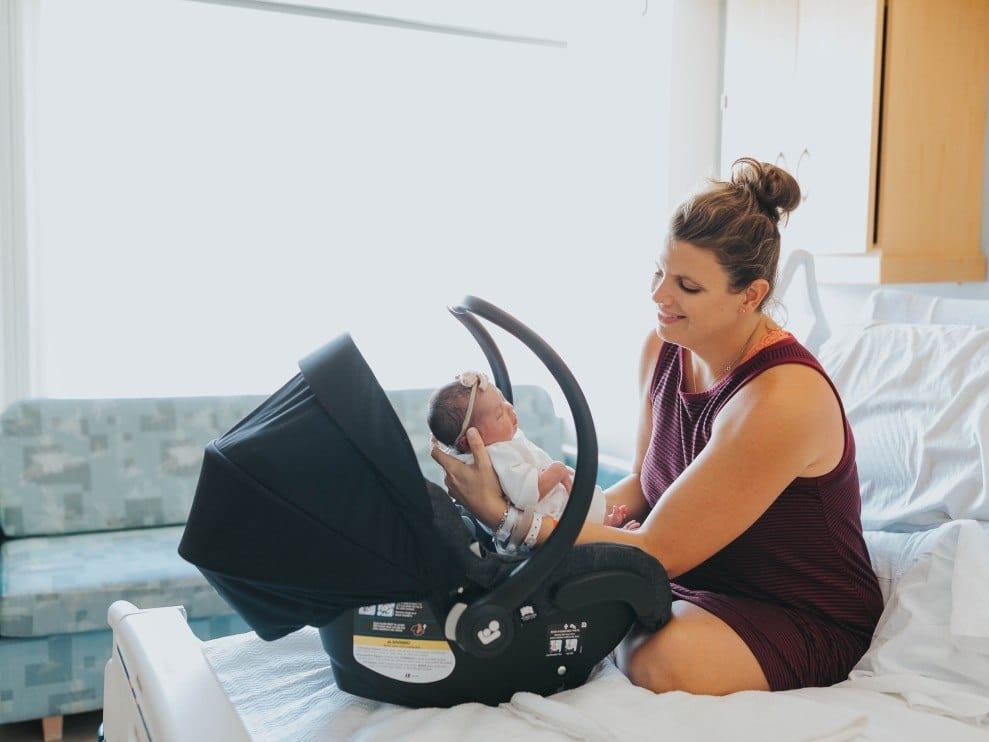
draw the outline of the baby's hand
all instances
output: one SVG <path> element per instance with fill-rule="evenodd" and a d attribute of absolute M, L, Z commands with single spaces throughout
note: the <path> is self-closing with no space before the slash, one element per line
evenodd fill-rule
<path fill-rule="evenodd" d="M 624 524 L 628 516 L 628 508 L 624 505 L 617 505 L 612 507 L 611 511 L 606 516 L 604 522 L 605 525 L 618 528 Z"/>
<path fill-rule="evenodd" d="M 559 461 L 555 461 L 547 466 L 539 476 L 541 497 L 547 495 L 557 483 L 562 484 L 568 494 L 571 492 L 572 484 L 572 474 L 570 469 L 563 463 Z"/>
<path fill-rule="evenodd" d="M 626 530 L 637 530 L 641 526 L 640 522 L 634 520 L 630 520 L 624 524 L 623 529 Z"/>
<path fill-rule="evenodd" d="M 572 485 L 572 475 L 570 469 L 563 463 L 559 461 L 555 461 L 547 468 L 555 472 L 554 477 L 559 476 L 560 482 L 565 488 L 568 493 L 570 493 Z"/>
<path fill-rule="evenodd" d="M 573 481 L 574 470 L 564 464 L 564 468 L 566 469 L 566 474 L 561 482 L 565 488 L 568 495 L 571 493 Z"/>

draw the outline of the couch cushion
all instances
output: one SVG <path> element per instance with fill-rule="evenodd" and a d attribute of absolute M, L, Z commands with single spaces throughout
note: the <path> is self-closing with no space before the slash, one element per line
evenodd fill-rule
<path fill-rule="evenodd" d="M 13 403 L 0 417 L 0 527 L 7 536 L 46 535 L 184 523 L 192 501 L 206 443 L 229 429 L 262 401 L 261 396 L 234 396 L 142 399 L 87 400 L 35 399 Z"/>
<path fill-rule="evenodd" d="M 124 599 L 144 608 L 172 605 L 184 605 L 190 618 L 231 614 L 231 610 L 209 585 L 196 568 L 179 557 L 176 550 L 184 528 L 180 526 L 52 537 L 37 537 L 11 540 L 0 545 L 0 637 L 24 637 L 83 632 L 106 627 L 107 608 L 115 600 Z"/>

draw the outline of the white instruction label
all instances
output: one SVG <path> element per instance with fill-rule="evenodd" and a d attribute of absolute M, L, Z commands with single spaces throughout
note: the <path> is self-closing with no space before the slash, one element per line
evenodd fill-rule
<path fill-rule="evenodd" d="M 575 621 L 548 626 L 546 651 L 545 656 L 549 657 L 575 655 L 583 653 L 583 634 L 588 626 L 586 621 Z"/>
<path fill-rule="evenodd" d="M 405 682 L 428 683 L 442 680 L 452 673 L 456 663 L 454 655 L 430 609 L 423 602 L 397 602 L 361 607 L 354 615 L 353 656 L 358 663 L 386 677 Z"/>

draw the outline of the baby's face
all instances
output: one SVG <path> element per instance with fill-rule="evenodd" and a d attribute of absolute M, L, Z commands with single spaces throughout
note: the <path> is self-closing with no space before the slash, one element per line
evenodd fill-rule
<path fill-rule="evenodd" d="M 497 442 L 502 442 L 511 440 L 518 428 L 518 420 L 514 408 L 504 397 L 501 391 L 491 384 L 488 389 L 477 393 L 472 418 L 472 425 L 477 428 L 485 445 Z"/>

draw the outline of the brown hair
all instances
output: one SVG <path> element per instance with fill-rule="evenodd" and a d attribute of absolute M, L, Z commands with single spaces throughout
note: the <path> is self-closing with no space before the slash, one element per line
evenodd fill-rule
<path fill-rule="evenodd" d="M 428 402 L 427 423 L 434 436 L 445 445 L 456 448 L 465 452 L 470 449 L 460 449 L 455 439 L 463 424 L 468 404 L 471 389 L 458 381 L 454 381 L 440 388 L 433 393 Z"/>
<path fill-rule="evenodd" d="M 775 284 L 780 252 L 780 236 L 778 223 L 800 204 L 801 198 L 799 185 L 791 175 L 779 167 L 750 158 L 740 158 L 733 163 L 731 181 L 711 180 L 709 188 L 689 198 L 676 209 L 671 220 L 669 235 L 670 241 L 681 241 L 712 251 L 729 276 L 729 287 L 732 292 L 740 292 L 761 277 L 769 282 L 770 290 L 759 309 L 772 294 Z"/>

